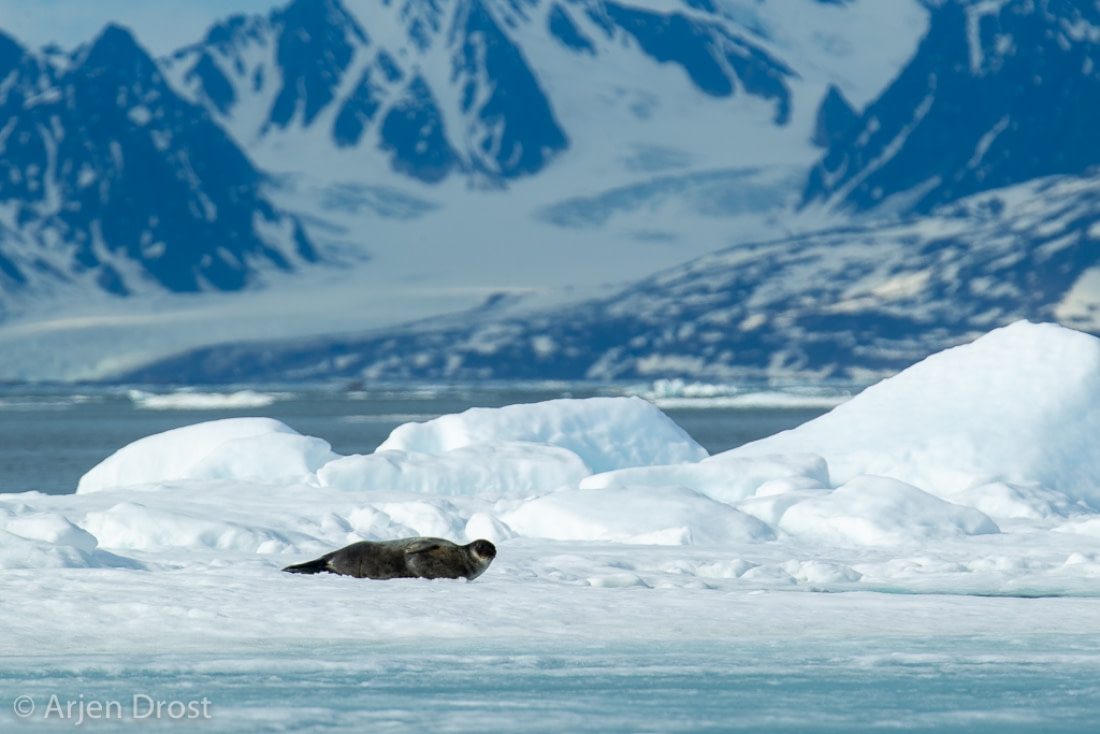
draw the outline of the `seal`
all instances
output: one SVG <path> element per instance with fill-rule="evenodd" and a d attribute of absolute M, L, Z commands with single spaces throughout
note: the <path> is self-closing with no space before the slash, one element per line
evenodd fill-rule
<path fill-rule="evenodd" d="M 331 552 L 311 561 L 286 567 L 282 571 L 303 574 L 332 573 L 360 578 L 383 579 L 418 577 L 431 579 L 464 577 L 471 581 L 482 574 L 496 556 L 496 548 L 489 540 L 479 539 L 463 546 L 441 538 L 414 537 L 387 541 L 361 541 Z"/>

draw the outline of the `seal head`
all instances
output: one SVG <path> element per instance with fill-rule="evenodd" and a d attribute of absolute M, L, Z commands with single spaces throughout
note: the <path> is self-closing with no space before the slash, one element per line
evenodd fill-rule
<path fill-rule="evenodd" d="M 286 567 L 282 570 L 291 573 L 312 574 L 326 572 L 359 578 L 382 579 L 417 577 L 432 579 L 464 577 L 470 581 L 484 573 L 496 555 L 496 548 L 489 540 L 479 539 L 463 546 L 441 538 L 415 537 L 388 541 L 361 541 L 331 552 L 311 561 Z"/>

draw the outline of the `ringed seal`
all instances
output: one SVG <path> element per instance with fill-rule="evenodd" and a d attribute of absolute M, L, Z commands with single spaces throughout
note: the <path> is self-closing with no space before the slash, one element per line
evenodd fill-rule
<path fill-rule="evenodd" d="M 381 579 L 420 577 L 431 579 L 464 577 L 472 581 L 486 570 L 496 555 L 496 548 L 489 540 L 479 539 L 463 546 L 444 539 L 427 537 L 413 537 L 387 541 L 360 541 L 326 554 L 314 560 L 286 567 L 283 571 L 292 573 L 313 574 L 325 572 L 362 578 Z"/>

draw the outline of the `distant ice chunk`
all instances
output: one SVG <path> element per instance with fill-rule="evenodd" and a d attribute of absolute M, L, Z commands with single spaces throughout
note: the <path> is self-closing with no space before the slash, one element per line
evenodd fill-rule
<path fill-rule="evenodd" d="M 94 533 L 102 545 L 109 548 L 149 551 L 170 548 L 211 549 L 257 553 L 283 551 L 290 549 L 292 545 L 283 534 L 267 529 L 218 519 L 216 515 L 206 511 L 192 513 L 176 509 L 168 510 L 132 502 L 121 502 L 105 510 L 88 512 L 84 525 Z"/>
<path fill-rule="evenodd" d="M 850 399 L 851 391 L 822 386 L 794 386 L 784 389 L 751 389 L 741 385 L 688 382 L 680 378 L 670 379 L 656 379 L 650 388 L 638 394 L 663 409 L 678 408 L 832 408 Z"/>
<path fill-rule="evenodd" d="M 37 540 L 52 544 L 68 546 L 90 554 L 96 549 L 98 542 L 95 536 L 73 524 L 67 517 L 55 513 L 43 512 L 18 515 L 2 521 L 2 526 L 5 531 L 29 540 Z"/>
<path fill-rule="evenodd" d="M 1053 518 L 1067 518 L 1086 513 L 1088 509 L 1077 502 L 1072 502 L 1063 494 L 1036 484 L 1022 485 L 1009 484 L 1002 482 L 994 482 L 964 490 L 953 496 L 952 500 L 957 503 L 975 508 L 996 520 L 1007 519 L 1043 520 Z"/>
<path fill-rule="evenodd" d="M 387 516 L 391 524 L 395 523 L 410 530 L 410 535 L 434 537 L 453 538 L 461 537 L 467 523 L 457 508 L 444 501 L 405 500 L 378 504 L 374 507 Z"/>
<path fill-rule="evenodd" d="M 0 529 L 0 569 L 9 569 L 80 568 L 97 566 L 90 553 L 75 546 L 29 539 Z"/>
<path fill-rule="evenodd" d="M 475 512 L 470 517 L 464 530 L 466 539 L 470 541 L 481 538 L 487 539 L 495 543 L 500 543 L 516 537 L 516 533 L 504 523 L 490 514 L 482 512 Z"/>
<path fill-rule="evenodd" d="M 85 474 L 78 483 L 77 494 L 101 491 L 112 488 L 153 484 L 182 479 L 238 479 L 258 481 L 298 478 L 314 473 L 322 466 L 338 457 L 323 439 L 303 436 L 279 421 L 267 418 L 232 418 L 190 425 L 142 438 L 120 449 Z"/>
<path fill-rule="evenodd" d="M 91 533 L 77 526 L 65 516 L 54 512 L 34 510 L 25 506 L 12 509 L 0 504 L 0 569 L 122 567 L 140 567 L 137 563 L 99 549 L 97 538 Z"/>
<path fill-rule="evenodd" d="M 395 450 L 440 453 L 472 445 L 508 442 L 527 442 L 562 447 L 578 455 L 594 473 L 629 467 L 698 461 L 707 457 L 707 452 L 680 427 L 649 402 L 636 397 L 619 398 L 559 399 L 533 404 L 520 404 L 497 408 L 472 408 L 460 414 L 447 415 L 422 423 L 411 423 L 397 427 L 377 451 Z"/>
<path fill-rule="evenodd" d="M 186 390 L 163 394 L 157 394 L 134 389 L 127 393 L 137 408 L 156 410 L 214 410 L 260 408 L 269 406 L 276 402 L 280 396 L 269 393 L 263 393 L 252 390 L 242 390 L 229 393 L 201 392 Z"/>

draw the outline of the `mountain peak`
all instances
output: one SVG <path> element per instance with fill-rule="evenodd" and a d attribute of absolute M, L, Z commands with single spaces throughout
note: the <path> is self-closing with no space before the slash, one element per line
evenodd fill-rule
<path fill-rule="evenodd" d="M 163 86 L 163 79 L 157 63 L 140 44 L 128 27 L 109 22 L 91 44 L 78 55 L 74 71 L 78 70 L 97 85 L 103 88 L 110 85 L 135 89 L 153 86 Z"/>
<path fill-rule="evenodd" d="M 859 116 L 836 85 L 830 85 L 818 109 L 812 141 L 815 145 L 825 148 L 844 137 L 859 121 Z"/>
<path fill-rule="evenodd" d="M 110 65 L 128 57 L 142 57 L 149 59 L 149 54 L 141 47 L 133 34 L 127 27 L 112 22 L 107 24 L 91 43 L 83 62 L 97 66 Z"/>
<path fill-rule="evenodd" d="M 19 226 L 6 234 L 0 266 L 6 278 L 29 292 L 80 282 L 119 296 L 152 289 L 173 291 L 234 290 L 253 282 L 258 272 L 268 266 L 289 270 L 294 263 L 316 257 L 297 223 L 274 208 L 260 193 L 261 174 L 204 109 L 183 99 L 168 84 L 158 66 L 125 27 L 112 23 L 72 58 L 18 64 L 5 81 L 9 92 L 0 98 L 0 112 L 7 124 L 0 174 L 8 183 L 0 189 L 0 217 Z M 0 39 L 0 64 L 6 46 Z"/>
<path fill-rule="evenodd" d="M 6 70 L 14 67 L 25 54 L 25 50 L 15 39 L 0 30 L 0 70 Z"/>
<path fill-rule="evenodd" d="M 282 8 L 274 10 L 271 15 L 272 21 L 296 32 L 302 40 L 320 44 L 331 39 L 329 34 L 334 30 L 341 34 L 349 34 L 364 44 L 368 43 L 367 36 L 354 17 L 339 0 L 293 0 Z"/>
<path fill-rule="evenodd" d="M 335 98 L 335 91 L 353 58 L 356 46 L 369 44 L 367 35 L 338 0 L 295 0 L 281 10 L 275 11 L 271 16 L 273 24 L 280 29 L 277 42 L 276 60 L 282 72 L 283 84 L 276 98 L 270 114 L 270 124 L 284 129 L 294 119 L 300 117 L 303 125 L 309 126 L 323 108 Z"/>

